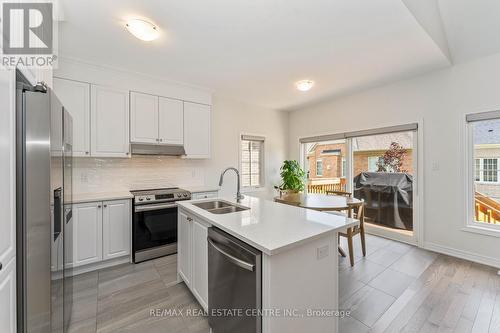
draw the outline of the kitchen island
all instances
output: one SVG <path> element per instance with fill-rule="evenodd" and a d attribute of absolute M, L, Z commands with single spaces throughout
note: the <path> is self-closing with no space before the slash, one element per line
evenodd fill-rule
<path fill-rule="evenodd" d="M 217 199 L 219 206 L 231 205 L 237 211 L 219 214 L 217 210 L 206 210 L 215 200 L 179 201 L 178 274 L 205 309 L 211 311 L 208 283 L 209 270 L 215 270 L 217 265 L 208 266 L 208 229 L 213 227 L 249 246 L 261 252 L 261 268 L 258 272 L 261 283 L 258 290 L 263 315 L 261 320 L 262 332 L 267 333 L 290 332 L 307 332 L 312 333 L 337 332 L 338 286 L 338 275 L 337 232 L 354 225 L 359 221 L 344 217 L 282 204 L 259 198 L 248 196 L 238 203 L 232 198 Z"/>

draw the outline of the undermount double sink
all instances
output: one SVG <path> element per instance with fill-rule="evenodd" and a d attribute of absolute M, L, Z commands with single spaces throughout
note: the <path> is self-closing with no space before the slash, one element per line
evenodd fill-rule
<path fill-rule="evenodd" d="M 197 203 L 193 203 L 193 205 L 214 214 L 225 214 L 242 211 L 250 209 L 249 208 L 235 205 L 225 201 L 217 200 L 212 201 L 206 201 Z"/>

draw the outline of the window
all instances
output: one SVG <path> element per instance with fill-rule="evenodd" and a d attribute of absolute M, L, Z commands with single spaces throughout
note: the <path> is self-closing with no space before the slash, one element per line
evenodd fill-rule
<path fill-rule="evenodd" d="M 341 154 L 341 150 L 339 149 L 326 149 L 321 151 L 321 154 L 326 155 L 339 155 Z"/>
<path fill-rule="evenodd" d="M 497 229 L 500 222 L 500 179 L 499 175 L 500 159 L 500 112 L 493 112 L 473 114 L 467 116 L 467 178 L 467 224 L 473 228 L 479 225 L 484 228 Z"/>
<path fill-rule="evenodd" d="M 377 163 L 379 162 L 380 157 L 376 156 L 372 156 L 368 157 L 368 172 L 376 172 L 378 171 L 378 167 Z"/>
<path fill-rule="evenodd" d="M 241 168 L 240 166 L 241 173 L 242 187 L 260 187 L 264 185 L 264 137 L 245 135 L 241 135 Z"/>
<path fill-rule="evenodd" d="M 322 160 L 317 160 L 316 163 L 316 176 L 321 177 L 323 173 L 323 164 Z"/>
<path fill-rule="evenodd" d="M 475 181 L 480 182 L 489 182 L 498 183 L 498 172 L 499 174 L 498 165 L 498 158 L 475 158 L 475 167 L 474 171 L 475 177 Z"/>

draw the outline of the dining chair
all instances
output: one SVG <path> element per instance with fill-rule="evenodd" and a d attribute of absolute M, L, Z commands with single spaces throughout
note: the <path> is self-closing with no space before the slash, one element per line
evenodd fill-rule
<path fill-rule="evenodd" d="M 347 215 L 347 216 L 352 218 L 354 213 L 359 222 L 358 225 L 348 228 L 345 233 L 341 232 L 338 233 L 339 241 L 341 236 L 347 238 L 350 263 L 351 267 L 354 266 L 354 258 L 353 241 L 353 237 L 358 234 L 360 235 L 363 256 L 366 256 L 366 244 L 365 240 L 364 217 L 364 200 L 357 204 L 353 204 Z M 327 213 L 338 215 L 342 214 L 342 215 L 346 216 L 346 214 L 339 212 L 332 211 Z M 340 254 L 344 257 L 346 256 L 345 252 L 344 252 L 339 245 L 339 250 Z"/>

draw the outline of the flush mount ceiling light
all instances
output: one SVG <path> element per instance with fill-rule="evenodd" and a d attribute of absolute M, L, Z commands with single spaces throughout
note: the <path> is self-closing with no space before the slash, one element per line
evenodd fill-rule
<path fill-rule="evenodd" d="M 143 20 L 137 19 L 133 19 L 126 22 L 126 29 L 133 35 L 139 39 L 146 41 L 151 41 L 157 39 L 159 36 L 159 32 L 157 27 L 153 24 L 149 22 Z"/>
<path fill-rule="evenodd" d="M 297 82 L 296 83 L 296 87 L 298 90 L 303 92 L 308 91 L 314 86 L 314 81 L 310 80 L 302 80 Z"/>

